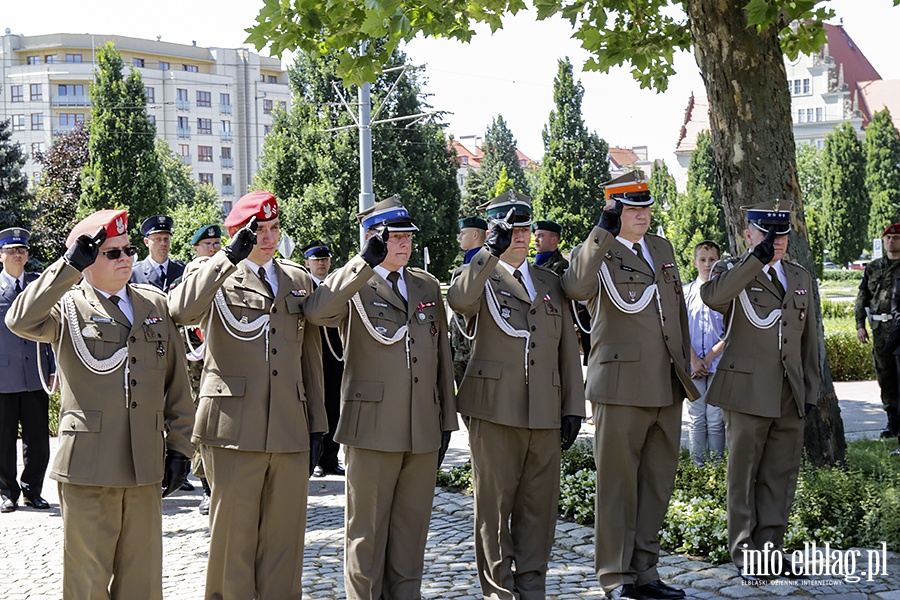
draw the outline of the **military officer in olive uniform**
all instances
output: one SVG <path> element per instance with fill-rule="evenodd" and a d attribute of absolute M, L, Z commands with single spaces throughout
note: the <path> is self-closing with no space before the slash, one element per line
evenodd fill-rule
<path fill-rule="evenodd" d="M 344 579 L 347 597 L 352 600 L 414 600 L 420 598 L 425 548 L 433 500 L 436 471 L 449 444 L 451 430 L 458 430 L 452 366 L 446 316 L 438 280 L 423 270 L 406 266 L 412 253 L 412 233 L 418 230 L 396 196 L 377 203 L 357 216 L 368 235 L 360 253 L 340 269 L 334 271 L 306 302 L 306 317 L 314 324 L 339 328 L 344 342 L 344 370 L 341 413 L 335 440 L 346 446 L 346 522 Z"/>
<path fill-rule="evenodd" d="M 900 386 L 894 356 L 884 348 L 888 338 L 894 326 L 891 310 L 891 297 L 894 279 L 900 275 L 900 223 L 888 226 L 882 234 L 884 254 L 881 258 L 874 259 L 866 266 L 857 297 L 854 310 L 858 340 L 862 343 L 868 343 L 870 337 L 865 325 L 868 320 L 872 330 L 872 351 L 876 375 L 880 387 L 882 404 L 887 416 L 887 425 L 880 435 L 885 438 L 900 436 L 900 408 L 897 401 L 900 396 Z"/>
<path fill-rule="evenodd" d="M 811 277 L 799 264 L 784 259 L 791 227 L 789 210 L 775 202 L 768 202 L 748 209 L 748 226 L 744 233 L 752 250 L 742 256 L 720 261 L 713 268 L 710 279 L 700 287 L 701 299 L 712 309 L 722 313 L 728 328 L 725 348 L 708 389 L 707 401 L 723 409 L 728 451 L 727 482 L 729 551 L 744 580 L 756 581 L 770 572 L 749 572 L 744 562 L 744 550 L 762 550 L 770 543 L 775 550 L 781 549 L 798 477 L 803 442 L 804 416 L 817 402 L 820 374 Z"/>
<path fill-rule="evenodd" d="M 606 183 L 607 206 L 585 242 L 573 250 L 569 269 L 562 275 L 562 287 L 573 300 L 587 300 L 593 323 L 592 342 L 588 365 L 586 396 L 594 404 L 595 454 L 597 469 L 595 564 L 600 583 L 609 598 L 681 598 L 685 593 L 662 582 L 657 569 L 660 547 L 658 535 L 674 485 L 679 449 L 683 398 L 695 399 L 700 396 L 690 378 L 690 343 L 686 308 L 682 294 L 682 284 L 670 242 L 648 232 L 652 200 L 641 171 L 633 171 Z"/>
<path fill-rule="evenodd" d="M 144 259 L 134 264 L 131 282 L 149 284 L 167 292 L 172 283 L 182 276 L 185 266 L 183 262 L 169 258 L 169 251 L 174 221 L 171 217 L 164 215 L 154 215 L 144 220 L 141 225 L 140 230 L 144 237 L 143 242 L 148 247 L 149 255 Z"/>
<path fill-rule="evenodd" d="M 476 566 L 484 597 L 499 600 L 543 600 L 546 596 L 546 573 L 553 544 L 558 510 L 561 449 L 573 445 L 585 414 L 584 386 L 574 325 L 556 273 L 527 263 L 531 238 L 531 206 L 528 198 L 511 190 L 484 206 L 488 217 L 495 220 L 484 247 L 462 268 L 447 293 L 451 308 L 466 316 L 474 333 L 473 353 L 458 393 L 458 411 L 469 419 L 469 439 L 474 477 Z"/>
<path fill-rule="evenodd" d="M 61 383 L 60 436 L 50 477 L 58 481 L 64 532 L 63 598 L 162 599 L 162 507 L 160 484 L 164 485 L 163 497 L 178 489 L 189 471 L 190 431 L 194 420 L 183 348 L 175 323 L 169 318 L 164 294 L 153 286 L 129 284 L 134 249 L 127 237 L 127 212 L 119 210 L 102 210 L 82 220 L 68 235 L 66 255 L 51 265 L 17 297 L 6 316 L 7 326 L 21 337 L 53 344 L 57 350 L 58 372 Z"/>
<path fill-rule="evenodd" d="M 16 511 L 20 492 L 26 506 L 43 510 L 49 509 L 50 505 L 41 495 L 50 455 L 48 418 L 49 398 L 44 386 L 50 386 L 51 374 L 55 369 L 50 346 L 23 339 L 10 331 L 4 322 L 0 322 L 0 514 Z M 30 232 L 19 226 L 0 231 L 0 317 L 4 317 L 10 306 L 26 285 L 37 279 L 38 274 L 24 270 L 29 256 Z M 21 424 L 23 467 L 20 484 L 17 478 L 17 441 Z"/>
<path fill-rule="evenodd" d="M 195 409 L 199 406 L 199 393 L 203 367 L 203 354 L 204 348 L 201 327 L 182 327 L 182 336 L 185 341 L 191 390 Z M 218 224 L 208 224 L 201 227 L 194 233 L 190 241 L 195 257 L 211 257 L 221 249 L 222 230 Z M 200 480 L 203 492 L 201 500 L 198 506 L 198 512 L 203 515 L 208 515 L 211 498 L 211 490 L 203 466 L 199 443 L 192 443 L 194 451 L 192 458 L 193 472 Z M 174 288 L 181 283 L 183 277 L 179 277 L 171 284 L 170 288 Z M 194 487 L 190 486 L 189 491 Z"/>
<path fill-rule="evenodd" d="M 302 266 L 287 260 L 273 258 L 280 236 L 277 199 L 269 192 L 256 191 L 242 196 L 224 222 L 232 239 L 229 245 L 209 258 L 201 257 L 191 262 L 180 285 L 170 291 L 169 308 L 176 321 L 188 325 L 204 324 L 206 343 L 194 440 L 200 443 L 204 466 L 212 491 L 210 510 L 210 541 L 205 599 L 252 598 L 300 599 L 309 476 L 321 450 L 321 438 L 327 427 L 323 396 L 321 344 L 318 329 L 307 325 L 303 306 L 313 292 L 313 282 Z"/>
<path fill-rule="evenodd" d="M 454 311 L 450 314 L 450 338 L 453 355 L 454 377 L 457 387 L 461 384 L 471 353 L 471 340 L 466 331 L 466 318 L 462 315 Z M 468 216 L 459 220 L 460 232 L 457 238 L 464 253 L 463 266 L 468 264 L 474 256 L 483 247 L 488 226 L 487 221 L 480 216 Z M 461 271 L 458 267 L 451 277 L 451 283 Z"/>

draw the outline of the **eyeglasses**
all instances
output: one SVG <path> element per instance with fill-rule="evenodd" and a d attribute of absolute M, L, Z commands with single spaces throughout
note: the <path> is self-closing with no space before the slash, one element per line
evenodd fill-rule
<path fill-rule="evenodd" d="M 23 255 L 28 254 L 29 250 L 25 247 L 8 247 L 6 248 L 2 248 L 2 253 L 6 254 L 15 255 Z"/>
<path fill-rule="evenodd" d="M 102 251 L 98 254 L 104 255 L 107 259 L 111 260 L 115 260 L 119 259 L 122 253 L 129 257 L 135 255 L 137 251 L 137 247 L 132 245 L 122 248 L 116 248 L 106 251 Z"/>
<path fill-rule="evenodd" d="M 200 246 L 206 248 L 213 248 L 217 249 L 221 248 L 222 244 L 219 242 L 204 242 L 197 244 Z"/>

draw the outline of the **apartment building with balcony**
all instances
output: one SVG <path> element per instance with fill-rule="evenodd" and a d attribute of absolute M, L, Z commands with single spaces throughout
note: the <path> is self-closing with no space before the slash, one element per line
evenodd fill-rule
<path fill-rule="evenodd" d="M 94 68 L 95 49 L 110 41 L 114 43 L 125 63 L 139 70 L 145 87 L 148 114 L 155 123 L 158 137 L 167 141 L 172 150 L 191 168 L 198 181 L 215 185 L 227 213 L 238 196 L 247 190 L 258 167 L 258 158 L 265 136 L 271 127 L 273 110 L 290 108 L 290 93 L 287 74 L 278 59 L 262 56 L 246 49 L 204 47 L 113 35 L 72 34 L 62 33 L 33 36 L 10 34 L 8 29 L 0 44 L 0 120 L 11 119 L 14 140 L 22 145 L 29 157 L 24 169 L 33 180 L 40 177 L 40 166 L 31 159 L 34 152 L 49 149 L 55 136 L 71 130 L 78 122 L 89 121 L 91 113 L 89 90 Z"/>

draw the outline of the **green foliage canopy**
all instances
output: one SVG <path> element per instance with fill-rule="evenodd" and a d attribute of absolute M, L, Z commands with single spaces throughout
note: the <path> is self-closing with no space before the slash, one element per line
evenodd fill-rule
<path fill-rule="evenodd" d="M 869 240 L 880 237 L 885 228 L 892 223 L 900 222 L 900 133 L 893 124 L 889 110 L 885 109 L 875 113 L 866 129 L 864 148 L 866 159 L 866 187 L 871 199 L 868 234 Z"/>
<path fill-rule="evenodd" d="M 583 87 L 574 79 L 572 63 L 567 59 L 559 61 L 557 74 L 554 81 L 554 107 L 542 132 L 544 151 L 541 172 L 540 188 L 535 200 L 535 214 L 537 218 L 555 220 L 563 226 L 562 250 L 567 249 L 582 241 L 598 220 L 603 207 L 603 184 L 610 179 L 607 143 L 595 132 L 589 132 L 584 122 L 582 114 Z"/>
<path fill-rule="evenodd" d="M 845 122 L 825 137 L 823 164 L 823 211 L 825 218 L 825 233 L 828 248 L 834 261 L 840 265 L 855 261 L 865 246 L 870 205 L 870 201 L 865 186 L 865 163 L 862 147 L 854 128 L 849 122 Z"/>
<path fill-rule="evenodd" d="M 0 121 L 0 229 L 17 226 L 27 228 L 31 226 L 30 219 L 31 215 L 30 206 L 32 196 L 28 189 L 28 179 L 26 174 L 22 169 L 26 161 L 21 145 L 12 142 L 11 120 Z"/>

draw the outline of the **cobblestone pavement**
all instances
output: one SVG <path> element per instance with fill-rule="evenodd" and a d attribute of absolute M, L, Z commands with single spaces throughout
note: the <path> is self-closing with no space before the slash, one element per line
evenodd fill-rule
<path fill-rule="evenodd" d="M 890 552 L 881 574 L 852 584 L 841 577 L 815 577 L 797 580 L 780 579 L 761 587 L 744 586 L 731 565 L 716 566 L 680 555 L 663 555 L 660 572 L 664 579 L 683 587 L 691 599 L 780 597 L 803 598 L 826 596 L 851 600 L 900 600 L 900 557 Z M 0 515 L 0 600 L 57 599 L 62 595 L 62 525 L 55 482 L 48 480 L 43 493 L 53 506 L 49 512 L 20 507 L 15 513 Z M 481 598 L 474 562 L 472 497 L 440 490 L 436 494 L 427 549 L 423 599 Z M 311 479 L 303 583 L 306 598 L 343 599 L 344 593 L 342 576 L 344 488 L 341 478 Z M 164 501 L 164 596 L 171 600 L 202 599 L 208 543 L 208 521 L 196 511 L 201 491 L 195 478 L 195 492 L 179 492 Z M 603 598 L 593 571 L 593 530 L 560 520 L 548 578 L 547 598 L 562 600 Z M 465 433 L 456 432 L 447 459 L 447 464 L 460 464 L 468 458 Z M 862 550 L 854 572 L 867 571 L 866 550 Z M 591 428 L 584 426 L 582 434 L 587 436 Z"/>

